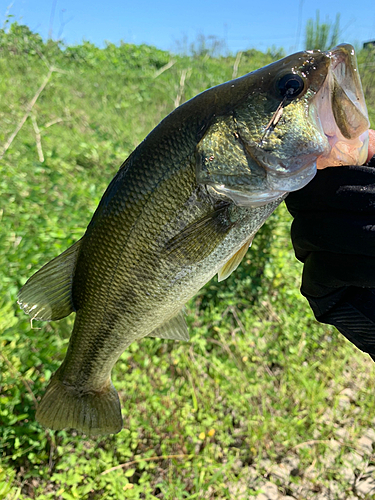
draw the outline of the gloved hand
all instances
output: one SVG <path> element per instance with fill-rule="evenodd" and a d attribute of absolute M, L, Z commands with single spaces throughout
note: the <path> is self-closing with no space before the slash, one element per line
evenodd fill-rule
<path fill-rule="evenodd" d="M 333 325 L 361 350 L 368 353 L 375 359 L 375 155 L 367 166 L 334 167 L 319 171 L 316 176 L 305 188 L 289 194 L 286 200 L 287 207 L 294 218 L 291 231 L 292 240 L 297 258 L 304 263 L 301 292 L 308 300 L 318 321 Z"/>

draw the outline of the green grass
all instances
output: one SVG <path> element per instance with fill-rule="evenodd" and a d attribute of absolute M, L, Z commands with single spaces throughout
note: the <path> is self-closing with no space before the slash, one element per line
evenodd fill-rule
<path fill-rule="evenodd" d="M 282 205 L 258 234 L 242 266 L 223 284 L 213 280 L 186 306 L 191 339 L 189 344 L 148 338 L 134 344 L 122 355 L 113 372 L 114 385 L 119 390 L 124 419 L 124 430 L 116 436 L 88 440 L 73 431 L 48 432 L 35 421 L 35 407 L 44 392 L 48 379 L 63 359 L 74 318 L 32 325 L 16 304 L 16 293 L 32 272 L 80 238 L 104 190 L 125 157 L 173 107 L 178 96 L 183 101 L 208 87 L 232 78 L 235 57 L 177 56 L 150 47 L 125 44 L 98 49 L 87 42 L 64 50 L 52 42 L 45 43 L 22 27 L 13 24 L 9 33 L 0 32 L 0 145 L 4 145 L 52 66 L 56 68 L 31 113 L 40 131 L 44 162 L 40 161 L 33 122 L 29 116 L 1 161 L 0 296 L 0 498 L 15 499 L 167 499 L 236 498 L 235 486 L 246 483 L 249 497 L 261 489 L 261 478 L 269 474 L 267 460 L 276 465 L 286 456 L 294 456 L 303 471 L 314 463 L 323 483 L 338 474 L 345 454 L 364 430 L 373 426 L 374 371 L 371 361 L 330 327 L 317 324 L 299 290 L 301 266 L 295 259 L 289 238 L 290 216 Z M 248 51 L 241 56 L 238 75 L 272 62 L 274 55 Z M 370 116 L 374 119 L 374 100 L 371 90 L 371 70 L 375 56 L 361 52 L 359 60 L 369 92 Z M 342 426 L 349 432 L 328 470 L 321 460 L 331 452 L 330 441 Z M 348 387 L 356 394 L 348 405 L 342 405 L 340 393 Z M 248 476 L 253 468 L 258 472 L 256 479 Z M 182 74 L 186 74 L 183 89 L 180 83 Z"/>

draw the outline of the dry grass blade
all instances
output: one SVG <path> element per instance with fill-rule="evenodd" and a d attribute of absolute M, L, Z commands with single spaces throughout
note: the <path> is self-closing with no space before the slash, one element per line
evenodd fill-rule
<path fill-rule="evenodd" d="M 181 71 L 181 75 L 180 79 L 179 88 L 177 95 L 174 101 L 174 105 L 176 109 L 181 103 L 184 92 L 185 83 L 187 75 L 190 70 L 191 69 L 185 69 Z"/>
<path fill-rule="evenodd" d="M 304 442 L 299 443 L 291 448 L 294 450 L 307 446 L 325 443 L 323 444 L 328 444 L 332 441 L 328 440 L 322 440 L 317 439 L 313 440 L 309 440 Z"/>
<path fill-rule="evenodd" d="M 36 119 L 34 115 L 31 115 L 31 119 L 33 126 L 35 134 L 36 139 L 36 143 L 38 154 L 39 161 L 42 163 L 44 162 L 44 156 L 41 141 L 41 136 L 40 132 Z"/>
<path fill-rule="evenodd" d="M 54 125 L 62 122 L 66 120 L 63 118 L 58 118 L 46 123 L 42 128 L 45 129 L 50 127 Z"/>
<path fill-rule="evenodd" d="M 155 73 L 153 77 L 155 79 L 163 73 L 169 69 L 174 65 L 176 61 L 172 59 L 168 63 L 163 66 L 157 71 Z"/>
<path fill-rule="evenodd" d="M 237 54 L 235 61 L 233 66 L 232 79 L 235 79 L 236 78 L 238 73 L 238 69 L 243 52 L 241 51 L 240 50 Z"/>
<path fill-rule="evenodd" d="M 39 97 L 42 92 L 48 83 L 51 77 L 53 72 L 56 71 L 55 68 L 51 67 L 45 79 L 42 84 L 37 91 L 32 99 L 29 103 L 27 107 L 27 111 L 26 112 L 16 127 L 14 131 L 10 136 L 7 141 L 0 155 L 0 160 L 2 159 L 20 130 L 26 121 Z"/>
<path fill-rule="evenodd" d="M 177 455 L 170 455 L 156 456 L 137 459 L 132 461 L 121 464 L 113 467 L 102 472 L 100 475 L 105 475 L 115 470 L 118 470 L 141 462 L 154 461 L 166 460 L 174 458 L 191 458 L 195 455 L 179 454 L 175 454 Z"/>

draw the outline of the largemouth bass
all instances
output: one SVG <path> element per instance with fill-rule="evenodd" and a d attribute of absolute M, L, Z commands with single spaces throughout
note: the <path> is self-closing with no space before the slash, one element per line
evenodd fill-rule
<path fill-rule="evenodd" d="M 108 187 L 82 239 L 46 265 L 30 278 L 19 293 L 19 305 L 35 320 L 58 320 L 76 311 L 74 327 L 65 359 L 51 380 L 35 416 L 41 424 L 52 429 L 75 428 L 89 435 L 116 433 L 123 427 L 119 397 L 111 382 L 111 370 L 122 352 L 135 340 L 148 336 L 188 341 L 189 337 L 182 310 L 185 303 L 216 273 L 222 281 L 237 267 L 261 225 L 289 192 L 303 187 L 315 174 L 317 165 L 362 163 L 366 160 L 369 123 L 353 48 L 344 44 L 329 52 L 309 51 L 297 53 L 242 77 L 207 90 L 176 109 L 159 124 L 126 160 Z"/>

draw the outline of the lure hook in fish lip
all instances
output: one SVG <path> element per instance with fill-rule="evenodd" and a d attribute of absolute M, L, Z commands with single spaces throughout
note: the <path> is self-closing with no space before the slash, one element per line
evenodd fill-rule
<path fill-rule="evenodd" d="M 319 118 L 323 131 L 327 138 L 331 149 L 317 159 L 317 168 L 322 169 L 329 166 L 350 165 L 363 165 L 367 159 L 369 138 L 368 130 L 370 126 L 367 109 L 358 70 L 354 48 L 349 44 L 341 44 L 326 53 L 331 62 L 325 83 L 315 96 L 316 113 Z"/>

